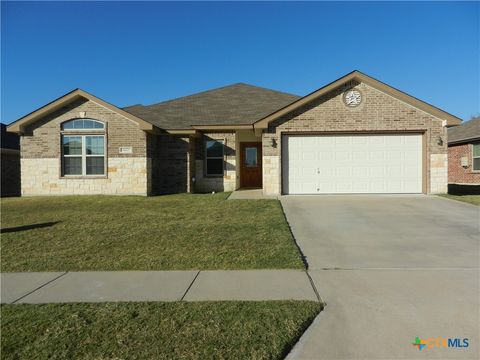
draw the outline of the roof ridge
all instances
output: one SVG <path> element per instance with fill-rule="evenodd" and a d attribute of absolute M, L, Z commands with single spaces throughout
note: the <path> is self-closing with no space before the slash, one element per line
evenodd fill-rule
<path fill-rule="evenodd" d="M 277 90 L 268 88 L 261 86 L 251 84 L 242 82 L 240 82 L 233 85 L 239 85 L 239 84 L 243 85 L 247 85 L 247 86 L 256 88 L 273 92 L 287 95 L 292 96 L 301 97 L 300 95 L 289 93 L 282 91 Z"/>
<path fill-rule="evenodd" d="M 217 91 L 224 89 L 233 87 L 241 85 L 264 90 L 264 91 L 268 91 L 273 93 L 284 94 L 284 95 L 300 97 L 299 95 L 284 92 L 263 87 L 242 82 L 234 83 L 216 88 L 210 89 L 179 97 L 158 102 L 159 103 L 154 103 L 147 105 L 138 104 L 125 107 L 124 109 L 127 108 L 139 106 L 146 107 L 154 107 L 154 106 L 167 104 L 172 102 L 202 95 Z"/>
<path fill-rule="evenodd" d="M 141 106 L 148 107 L 149 107 L 162 104 L 166 104 L 170 102 L 188 98 L 207 93 L 220 90 L 223 89 L 241 84 L 239 83 L 233 83 L 235 84 L 231 84 L 207 90 L 205 90 L 191 94 L 175 98 L 162 101 L 148 105 L 143 105 Z"/>

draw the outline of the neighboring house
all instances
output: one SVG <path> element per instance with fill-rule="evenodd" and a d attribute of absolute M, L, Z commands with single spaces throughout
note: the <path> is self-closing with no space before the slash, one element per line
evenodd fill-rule
<path fill-rule="evenodd" d="M 2 197 L 11 196 L 20 196 L 20 154 L 19 135 L 7 132 L 5 124 L 0 123 L 1 133 L 0 147 L 1 157 L 1 186 L 0 191 Z"/>
<path fill-rule="evenodd" d="M 456 117 L 359 72 L 354 71 L 308 95 L 301 97 L 245 84 L 236 84 L 148 106 L 136 105 L 121 109 L 79 89 L 73 91 L 9 125 L 8 130 L 21 134 L 22 195 L 86 194 L 137 194 L 142 195 L 187 192 L 231 191 L 240 188 L 262 188 L 266 194 L 379 193 L 443 193 L 447 191 L 447 139 L 446 126 L 458 125 L 462 121 Z"/>
<path fill-rule="evenodd" d="M 480 116 L 460 125 L 448 129 L 448 136 L 449 192 L 454 193 L 472 193 L 480 194 Z"/>

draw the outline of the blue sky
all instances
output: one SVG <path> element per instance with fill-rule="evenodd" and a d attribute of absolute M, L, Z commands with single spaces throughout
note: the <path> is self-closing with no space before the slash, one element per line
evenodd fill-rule
<path fill-rule="evenodd" d="M 304 95 L 356 69 L 465 119 L 480 112 L 480 35 L 479 22 L 480 2 L 405 2 L 401 3 L 361 2 L 305 2 L 301 3 L 263 2 L 234 3 L 220 2 L 201 3 L 129 2 L 2 2 L 1 27 L 1 122 L 9 123 L 71 90 L 78 87 L 118 106 L 153 103 L 237 82 L 244 82 L 300 95 Z"/>

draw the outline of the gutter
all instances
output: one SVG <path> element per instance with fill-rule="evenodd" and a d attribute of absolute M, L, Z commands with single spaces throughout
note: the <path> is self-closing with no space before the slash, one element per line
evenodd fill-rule
<path fill-rule="evenodd" d="M 448 141 L 448 146 L 453 145 L 457 145 L 465 143 L 473 142 L 478 141 L 480 141 L 480 137 L 473 137 L 475 138 L 462 139 L 460 140 Z"/>

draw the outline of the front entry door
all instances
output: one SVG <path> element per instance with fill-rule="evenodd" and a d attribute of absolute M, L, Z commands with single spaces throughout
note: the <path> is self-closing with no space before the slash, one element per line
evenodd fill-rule
<path fill-rule="evenodd" d="M 240 149 L 241 150 L 240 179 L 240 184 L 242 188 L 262 188 L 262 142 L 246 142 L 241 144 Z"/>

